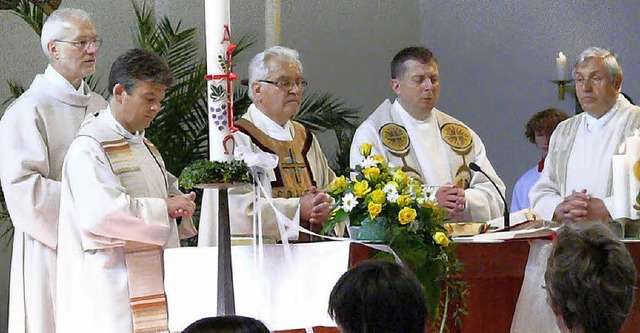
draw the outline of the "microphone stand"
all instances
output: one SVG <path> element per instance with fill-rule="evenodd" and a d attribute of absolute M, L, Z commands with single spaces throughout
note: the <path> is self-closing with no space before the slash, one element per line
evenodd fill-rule
<path fill-rule="evenodd" d="M 508 206 L 505 198 L 502 192 L 497 185 L 486 172 L 485 172 L 474 162 L 469 163 L 469 168 L 473 171 L 482 173 L 491 183 L 495 188 L 499 194 L 504 204 L 504 211 L 503 215 L 504 221 L 504 231 L 510 231 L 510 219 L 509 221 L 510 216 Z"/>

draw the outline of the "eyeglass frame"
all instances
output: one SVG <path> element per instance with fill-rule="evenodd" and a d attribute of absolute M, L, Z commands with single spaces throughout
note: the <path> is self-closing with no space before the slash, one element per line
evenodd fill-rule
<path fill-rule="evenodd" d="M 103 42 L 101 38 L 96 38 L 90 41 L 88 40 L 71 41 L 67 40 L 52 40 L 55 42 L 67 43 L 72 45 L 77 48 L 81 49 L 85 51 L 89 48 L 92 43 L 98 50 L 101 46 Z"/>
<path fill-rule="evenodd" d="M 307 81 L 303 79 L 291 80 L 291 84 L 288 88 L 284 86 L 283 85 L 282 80 L 278 79 L 277 81 L 268 80 L 264 79 L 262 80 L 258 80 L 258 82 L 266 83 L 271 84 L 275 86 L 280 89 L 287 91 L 290 91 L 294 86 L 301 90 L 304 90 L 308 85 L 308 81 Z"/>

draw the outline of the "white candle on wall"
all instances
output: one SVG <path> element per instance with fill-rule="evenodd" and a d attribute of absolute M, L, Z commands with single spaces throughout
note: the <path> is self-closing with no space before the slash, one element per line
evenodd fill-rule
<path fill-rule="evenodd" d="M 557 79 L 560 80 L 565 80 L 566 78 L 566 72 L 565 74 L 566 68 L 566 56 L 562 53 L 564 52 L 559 52 L 558 56 L 556 59 L 557 75 Z"/>

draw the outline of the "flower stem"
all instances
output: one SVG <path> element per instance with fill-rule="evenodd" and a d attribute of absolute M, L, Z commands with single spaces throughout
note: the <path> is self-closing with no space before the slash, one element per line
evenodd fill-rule
<path fill-rule="evenodd" d="M 439 333 L 443 333 L 444 331 L 445 325 L 447 318 L 449 299 L 449 288 L 445 282 L 445 298 L 443 311 L 442 320 L 440 326 Z"/>

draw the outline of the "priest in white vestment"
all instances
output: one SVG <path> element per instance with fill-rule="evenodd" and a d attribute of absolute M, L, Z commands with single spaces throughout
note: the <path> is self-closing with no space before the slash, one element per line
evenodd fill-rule
<path fill-rule="evenodd" d="M 544 169 L 539 180 L 530 191 L 529 197 L 533 208 L 543 219 L 569 223 L 578 223 L 582 221 L 606 221 L 615 217 L 612 187 L 612 158 L 626 137 L 631 136 L 640 125 L 640 108 L 631 104 L 620 92 L 623 78 L 622 70 L 613 54 L 607 50 L 593 47 L 582 52 L 573 72 L 576 84 L 576 93 L 581 106 L 586 111 L 561 123 L 552 134 Z M 551 241 L 534 241 L 531 246 L 525 277 L 512 324 L 512 332 L 560 332 L 555 324 L 554 315 L 546 301 L 546 296 L 542 288 L 544 284 L 543 277 L 551 247 Z M 530 318 L 539 318 L 534 322 Z"/>
<path fill-rule="evenodd" d="M 160 111 L 160 104 L 166 89 L 172 82 L 171 72 L 164 60 L 150 51 L 135 49 L 120 55 L 111 67 L 109 78 L 110 103 L 108 108 L 85 123 L 72 143 L 64 162 L 60 208 L 58 259 L 58 295 L 56 328 L 60 332 L 168 332 L 166 301 L 163 284 L 162 248 L 180 246 L 179 239 L 196 235 L 190 218 L 195 208 L 195 193 L 183 194 L 177 189 L 177 179 L 168 172 L 156 147 L 144 137 L 144 131 Z M 181 219 L 179 226 L 175 219 Z"/>
<path fill-rule="evenodd" d="M 9 312 L 9 332 L 54 332 L 57 236 L 62 163 L 68 148 L 84 119 L 106 107 L 106 101 L 100 96 L 92 92 L 83 79 L 94 72 L 100 40 L 88 13 L 77 9 L 66 8 L 52 12 L 42 28 L 41 45 L 50 62 L 44 73 L 36 76 L 28 90 L 9 106 L 0 122 L 0 179 L 12 222 L 15 227 L 11 268 Z"/>
<path fill-rule="evenodd" d="M 244 150 L 253 153 L 268 153 L 278 156 L 276 168 L 265 170 L 261 183 L 272 198 L 271 203 L 262 197 L 259 201 L 261 220 L 263 224 L 263 236 L 279 240 L 282 238 L 276 221 L 286 219 L 296 226 L 301 226 L 319 233 L 323 223 L 327 221 L 331 209 L 330 198 L 324 189 L 328 188 L 336 174 L 331 170 L 316 138 L 309 129 L 290 119 L 299 111 L 303 91 L 307 83 L 303 77 L 302 65 L 295 50 L 280 46 L 274 46 L 255 56 L 250 63 L 249 72 L 249 95 L 253 102 L 244 116 L 234 124 L 240 129 L 234 135 L 237 150 Z M 248 189 L 231 189 L 229 193 L 230 226 L 232 235 L 253 235 L 254 193 Z M 306 234 L 301 234 L 294 228 L 286 227 L 287 240 L 311 240 Z M 199 237 L 199 246 L 216 244 L 216 240 Z M 200 229 L 207 228 L 215 228 L 214 224 L 207 226 L 201 225 Z"/>
<path fill-rule="evenodd" d="M 446 210 L 449 217 L 454 221 L 474 221 L 485 222 L 503 215 L 504 205 L 499 193 L 487 178 L 479 172 L 472 172 L 468 166 L 473 161 L 497 184 L 500 192 L 504 193 L 505 187 L 491 165 L 482 141 L 475 132 L 458 120 L 435 108 L 439 95 L 440 85 L 437 58 L 425 47 L 409 47 L 397 52 L 391 64 L 391 86 L 398 97 L 393 104 L 386 100 L 358 127 L 351 146 L 350 163 L 352 168 L 364 160 L 359 151 L 361 144 L 367 142 L 373 144 L 372 153 L 383 156 L 394 166 L 399 166 L 410 175 L 422 180 L 424 184 L 437 187 L 436 197 L 438 204 Z"/>

